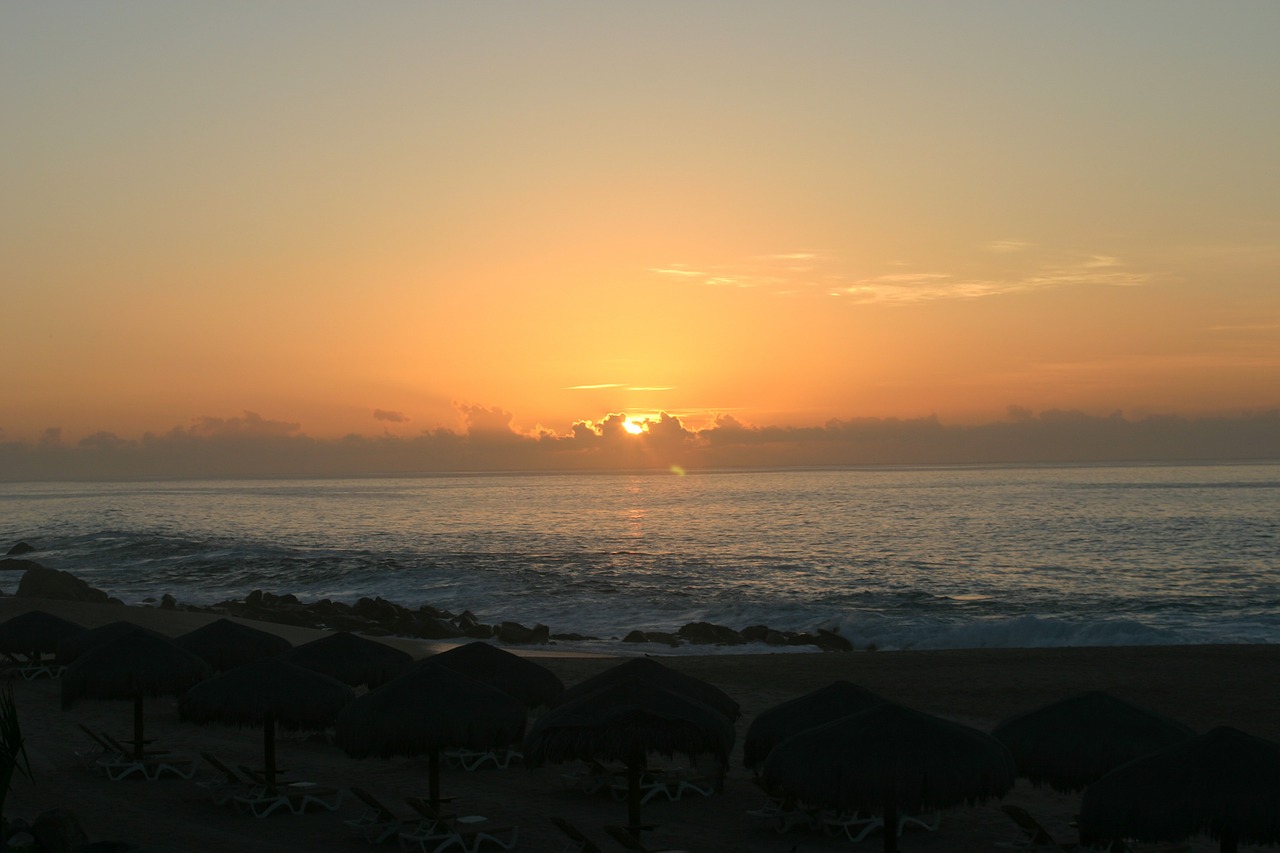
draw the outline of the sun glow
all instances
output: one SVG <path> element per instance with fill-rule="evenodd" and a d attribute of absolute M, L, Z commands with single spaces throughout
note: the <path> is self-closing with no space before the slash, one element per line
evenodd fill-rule
<path fill-rule="evenodd" d="M 646 428 L 643 421 L 639 421 L 629 418 L 624 421 L 622 425 L 624 430 L 631 435 L 639 435 L 645 432 Z"/>

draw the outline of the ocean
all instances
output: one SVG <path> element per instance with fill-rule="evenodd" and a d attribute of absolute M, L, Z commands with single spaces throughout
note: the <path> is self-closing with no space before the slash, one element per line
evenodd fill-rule
<path fill-rule="evenodd" d="M 208 605 L 259 589 L 308 601 L 379 596 L 414 608 L 423 603 L 457 612 L 468 608 L 485 622 L 512 621 L 600 638 L 579 647 L 620 652 L 637 650 L 618 641 L 631 629 L 673 631 L 688 622 L 707 621 L 739 629 L 753 624 L 791 631 L 836 630 L 859 648 L 908 649 L 1277 642 L 1280 638 L 1280 464 L 958 468 L 456 476 L 372 479 L 16 484 L 0 485 L 0 553 L 22 540 L 39 549 L 26 557 L 72 573 L 130 604 L 170 593 L 185 603 Z M 0 574 L 0 590 L 13 593 L 20 576 Z M 725 653 L 773 649 L 751 645 L 718 649 Z"/>

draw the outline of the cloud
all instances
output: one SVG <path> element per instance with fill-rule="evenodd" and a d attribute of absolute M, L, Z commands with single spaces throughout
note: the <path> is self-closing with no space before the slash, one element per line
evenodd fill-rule
<path fill-rule="evenodd" d="M 563 390 L 598 390 L 624 387 L 623 383 L 604 383 L 600 384 L 594 384 L 570 386 L 564 388 Z"/>
<path fill-rule="evenodd" d="M 1120 411 L 1101 415 L 1052 409 L 1038 414 L 1013 405 L 1002 421 L 979 425 L 947 425 L 935 417 L 833 419 L 818 427 L 752 426 L 724 413 L 705 429 L 689 429 L 676 414 L 663 413 L 645 420 L 647 431 L 636 436 L 625 431 L 625 413 L 610 413 L 597 422 L 579 421 L 565 434 L 543 429 L 533 436 L 514 431 L 512 414 L 498 406 L 463 405 L 467 432 L 438 428 L 412 437 L 355 435 L 335 440 L 319 440 L 283 429 L 293 425 L 250 418 L 211 419 L 220 429 L 203 432 L 177 427 L 162 435 L 147 434 L 141 441 L 122 440 L 110 433 L 96 433 L 74 445 L 63 442 L 56 428 L 37 443 L 0 442 L 0 481 L 296 476 L 346 476 L 432 472 L 521 471 L 670 470 L 673 464 L 687 471 L 821 466 L 1228 461 L 1280 460 L 1280 410 L 1198 418 L 1164 414 L 1128 419 Z"/>
<path fill-rule="evenodd" d="M 393 423 L 407 423 L 411 419 L 401 412 L 376 409 L 372 412 L 375 420 Z"/>
<path fill-rule="evenodd" d="M 504 436 L 517 435 L 512 426 L 514 418 L 513 414 L 499 407 L 485 407 L 480 405 L 466 404 L 458 404 L 457 408 L 464 416 L 467 434 L 485 436 Z"/>
<path fill-rule="evenodd" d="M 246 411 L 241 416 L 226 419 L 206 416 L 196 419 L 188 431 L 191 435 L 203 437 L 283 436 L 291 435 L 301 430 L 301 424 L 294 422 L 276 421 L 265 419 L 255 412 Z"/>
<path fill-rule="evenodd" d="M 1025 241 L 1013 239 L 1004 239 L 989 242 L 982 247 L 988 251 L 1003 254 L 1008 254 L 1021 252 L 1033 247 L 1034 244 Z"/>
<path fill-rule="evenodd" d="M 1042 251 L 1031 254 L 1034 244 L 1022 240 L 1004 239 L 984 244 L 985 251 L 1006 255 L 1021 268 L 999 277 L 981 277 L 936 270 L 902 271 L 871 276 L 853 274 L 851 263 L 835 256 L 806 252 L 757 256 L 735 265 L 693 267 L 685 264 L 671 264 L 651 271 L 703 286 L 743 288 L 761 288 L 781 297 L 808 293 L 835 296 L 857 304 L 899 305 L 941 300 L 982 298 L 1075 286 L 1142 286 L 1152 281 L 1152 274 L 1130 268 L 1120 257 L 1101 253 L 1048 255 Z M 907 263 L 896 261 L 889 266 L 910 267 Z"/>

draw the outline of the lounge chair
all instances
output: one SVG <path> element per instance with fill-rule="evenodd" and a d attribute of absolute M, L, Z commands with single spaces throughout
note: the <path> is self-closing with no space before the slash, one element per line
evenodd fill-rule
<path fill-rule="evenodd" d="M 512 760 L 519 760 L 523 758 L 522 752 L 510 749 L 505 749 L 482 751 L 458 749 L 444 752 L 444 757 L 450 766 L 468 771 L 474 771 L 489 763 L 500 769 L 506 769 Z"/>
<path fill-rule="evenodd" d="M 622 775 L 624 768 L 608 766 L 597 760 L 581 763 L 577 769 L 570 773 L 562 773 L 562 779 L 567 790 L 576 790 L 588 794 L 593 794 L 608 788 L 621 778 L 626 778 Z"/>
<path fill-rule="evenodd" d="M 599 846 L 565 818 L 553 816 L 549 820 L 570 839 L 562 853 L 605 853 Z"/>
<path fill-rule="evenodd" d="M 855 811 L 829 812 L 821 815 L 819 819 L 824 832 L 831 836 L 842 836 L 848 840 L 855 843 L 863 840 L 874 831 L 884 826 L 883 818 L 875 815 L 869 815 Z"/>
<path fill-rule="evenodd" d="M 117 748 L 83 724 L 79 722 L 78 727 L 93 741 L 94 746 L 73 753 L 84 768 L 105 773 L 104 762 L 109 762 L 122 760 L 127 757 L 121 748 Z"/>
<path fill-rule="evenodd" d="M 232 796 L 231 800 L 237 808 L 259 818 L 264 818 L 278 811 L 284 810 L 299 816 L 313 806 L 334 812 L 341 804 L 343 793 L 340 789 L 305 781 L 267 783 L 265 777 L 242 765 L 238 768 L 242 775 L 254 781 L 250 790 Z"/>
<path fill-rule="evenodd" d="M 103 771 L 110 781 L 119 781 L 137 775 L 149 781 L 153 781 L 169 774 L 186 780 L 195 774 L 195 758 L 171 754 L 165 750 L 147 750 L 139 760 L 130 749 L 105 732 L 96 737 L 86 727 L 80 726 L 99 743 L 104 745 L 108 753 L 95 761 L 95 768 Z"/>
<path fill-rule="evenodd" d="M 769 797 L 763 805 L 757 808 L 747 810 L 746 814 L 753 819 L 774 829 L 781 835 L 795 828 L 812 829 L 819 824 L 819 810 L 811 808 L 804 808 L 776 797 Z"/>
<path fill-rule="evenodd" d="M 208 790 L 215 805 L 226 805 L 237 795 L 245 795 L 255 787 L 255 783 L 224 764 L 215 756 L 207 752 L 199 753 L 204 761 L 216 771 L 212 776 L 197 783 L 198 786 Z"/>
<path fill-rule="evenodd" d="M 673 848 L 652 848 L 645 846 L 639 838 L 632 834 L 628 828 L 619 826 L 605 826 L 606 832 L 618 842 L 624 849 L 633 853 L 690 853 L 684 850 Z"/>
<path fill-rule="evenodd" d="M 1076 851 L 1080 846 L 1077 841 L 1061 841 L 1053 837 L 1031 814 L 1021 807 L 1013 804 L 1002 804 L 1000 809 L 1011 818 L 1027 837 L 1025 841 L 1011 846 L 1018 847 L 1026 846 L 1050 850 L 1069 851 Z"/>
<path fill-rule="evenodd" d="M 422 821 L 418 819 L 398 814 L 361 788 L 351 786 L 350 791 L 366 808 L 357 818 L 346 820 L 346 824 L 359 832 L 369 844 L 379 844 L 403 832 L 412 830 Z"/>
<path fill-rule="evenodd" d="M 498 824 L 478 815 L 458 816 L 441 813 L 424 798 L 410 797 L 405 802 L 422 816 L 419 827 L 400 833 L 401 847 L 405 849 L 417 849 L 427 853 L 435 853 L 457 846 L 467 853 L 474 853 L 489 844 L 507 850 L 515 846 L 518 835 L 518 827 Z"/>
<path fill-rule="evenodd" d="M 651 770 L 641 774 L 639 784 L 641 801 L 642 805 L 659 796 L 663 796 L 670 800 L 678 799 L 676 789 L 666 771 L 658 770 Z M 625 776 L 620 776 L 610 783 L 609 789 L 614 799 L 620 801 L 625 801 L 629 795 L 629 785 Z"/>
<path fill-rule="evenodd" d="M 669 800 L 679 800 L 687 793 L 694 793 L 704 796 L 711 796 L 715 790 L 714 782 L 704 774 L 683 770 L 667 772 L 665 779 Z"/>

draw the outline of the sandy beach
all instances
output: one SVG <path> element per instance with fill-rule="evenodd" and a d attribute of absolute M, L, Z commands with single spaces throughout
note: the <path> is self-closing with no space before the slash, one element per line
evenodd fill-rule
<path fill-rule="evenodd" d="M 778 853 L 848 849 L 850 844 L 809 833 L 780 834 L 752 823 L 745 814 L 764 799 L 741 762 L 741 741 L 754 715 L 775 704 L 843 678 L 904 704 L 986 730 L 1006 716 L 1088 689 L 1101 689 L 1184 722 L 1200 732 L 1224 723 L 1265 738 L 1280 739 L 1280 646 L 1204 646 L 678 656 L 663 663 L 717 685 L 742 704 L 737 743 L 723 794 L 646 803 L 644 816 L 658 827 L 645 841 L 701 853 Z M 360 814 L 361 806 L 349 796 L 338 811 L 254 818 L 214 804 L 195 782 L 212 774 L 202 765 L 193 780 L 110 781 L 81 767 L 74 753 L 90 745 L 77 724 L 122 735 L 131 725 L 131 705 L 125 702 L 83 700 L 70 710 L 61 710 L 57 680 L 12 681 L 35 783 L 15 778 L 5 816 L 30 818 L 50 808 L 72 808 L 91 840 L 124 840 L 184 851 L 214 850 L 265 851 L 370 849 L 343 822 Z M 515 766 L 505 770 L 443 770 L 442 793 L 455 797 L 458 813 L 478 814 L 519 826 L 519 851 L 560 851 L 566 841 L 548 817 L 565 816 L 606 850 L 619 849 L 602 827 L 625 822 L 625 807 L 605 794 L 587 795 L 565 789 L 560 778 L 567 765 L 532 770 Z M 277 746 L 280 764 L 295 778 L 341 787 L 358 785 L 389 804 L 426 793 L 425 759 L 353 760 L 322 739 L 282 733 Z M 173 697 L 146 702 L 147 733 L 170 750 L 214 753 L 229 763 L 261 766 L 261 732 L 180 722 Z M 944 813 L 937 832 L 907 830 L 900 848 L 924 851 L 988 851 L 1022 836 L 994 802 Z M 47 610 L 89 627 L 126 618 L 175 637 L 217 618 L 207 614 L 5 597 L 0 600 L 0 621 L 30 609 Z M 1023 805 L 1058 837 L 1072 838 L 1069 823 L 1080 799 L 1019 783 L 1004 801 Z M 615 658 L 566 654 L 544 647 L 528 651 L 569 685 L 613 665 Z M 319 631 L 253 622 L 298 644 L 322 635 Z M 421 658 L 447 646 L 389 638 L 389 642 Z M 1195 851 L 1215 850 L 1217 845 L 1201 837 L 1192 843 Z M 875 835 L 857 847 L 879 849 Z"/>

